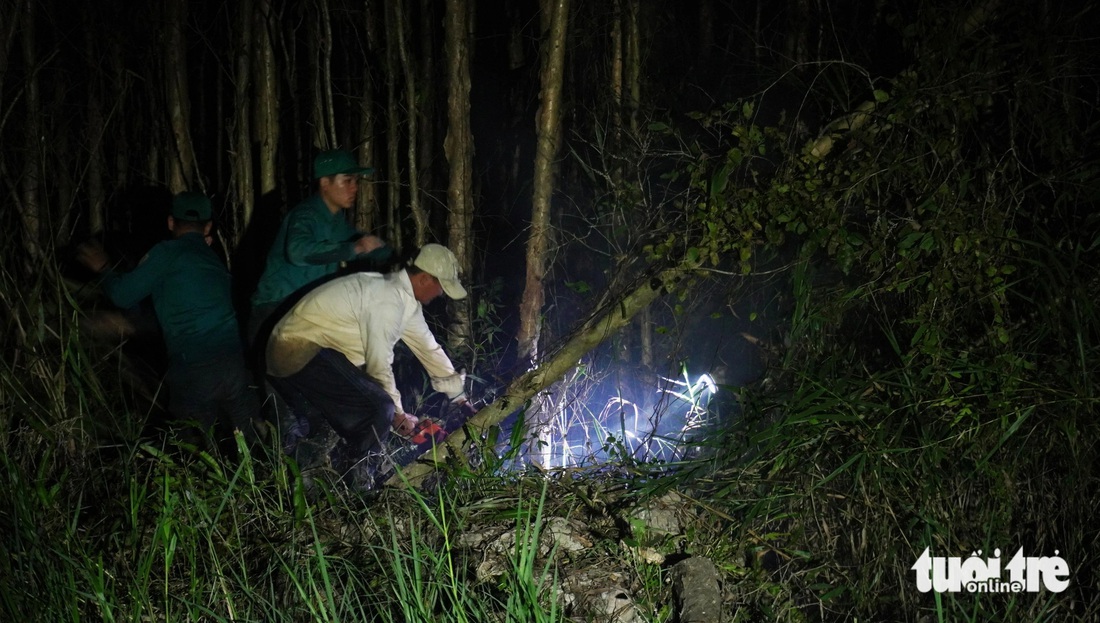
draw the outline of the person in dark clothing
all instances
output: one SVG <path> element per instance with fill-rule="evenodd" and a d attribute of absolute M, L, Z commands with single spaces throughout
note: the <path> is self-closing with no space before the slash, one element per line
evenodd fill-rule
<path fill-rule="evenodd" d="M 301 295 L 324 280 L 337 274 L 343 264 L 352 261 L 380 266 L 391 258 L 393 251 L 380 238 L 357 231 L 347 222 L 346 211 L 355 205 L 360 178 L 372 173 L 374 169 L 360 166 L 349 152 L 342 150 L 321 151 L 313 161 L 313 177 L 317 191 L 286 214 L 266 259 L 265 268 L 252 298 L 247 327 L 247 336 L 252 358 L 261 370 L 265 367 L 264 356 L 267 340 L 273 326 Z M 263 378 L 268 416 L 278 426 L 285 445 L 301 434 L 305 423 L 293 414 Z M 335 434 L 328 430 L 317 441 L 322 448 L 336 443 Z"/>
<path fill-rule="evenodd" d="M 312 172 L 318 191 L 288 212 L 281 225 L 268 255 L 264 271 L 251 300 L 251 313 L 249 319 L 249 340 L 266 339 L 265 325 L 271 315 L 287 298 L 300 293 L 302 289 L 337 273 L 342 263 L 360 259 L 380 264 L 389 260 L 393 251 L 380 238 L 357 231 L 348 223 L 344 212 L 355 205 L 360 177 L 371 174 L 374 169 L 359 166 L 349 152 L 342 150 L 321 151 L 315 158 Z"/>
<path fill-rule="evenodd" d="M 231 297 L 231 277 L 225 266 L 209 245 L 212 212 L 210 199 L 200 193 L 184 192 L 174 196 L 167 224 L 173 238 L 154 245 L 135 269 L 127 273 L 115 272 L 105 251 L 97 244 L 85 243 L 78 248 L 77 260 L 101 276 L 101 284 L 111 302 L 121 308 L 130 308 L 149 296 L 162 331 L 169 362 L 166 380 L 169 391 L 169 411 L 173 419 L 188 426 L 184 434 L 196 441 L 211 441 L 219 413 L 228 415 L 230 423 L 251 446 L 259 437 L 255 426 L 259 416 L 260 396 L 251 384 L 252 376 L 246 365 L 243 340 Z"/>

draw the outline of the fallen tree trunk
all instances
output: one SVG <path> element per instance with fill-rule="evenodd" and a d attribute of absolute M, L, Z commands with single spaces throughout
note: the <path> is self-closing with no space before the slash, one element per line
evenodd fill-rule
<path fill-rule="evenodd" d="M 568 341 L 553 354 L 543 359 L 542 363 L 514 380 L 493 403 L 483 408 L 468 421 L 465 428 L 452 432 L 442 443 L 426 453 L 417 461 L 390 478 L 387 484 L 398 485 L 405 479 L 414 486 L 419 486 L 427 476 L 452 457 L 463 462 L 465 455 L 461 450 L 469 434 L 477 438 L 492 426 L 498 424 L 518 409 L 523 408 L 528 400 L 566 375 L 582 357 L 629 322 L 636 314 L 674 286 L 697 267 L 697 263 L 685 261 L 677 266 L 663 270 L 608 306 L 607 310 L 576 330 Z"/>
<path fill-rule="evenodd" d="M 443 462 L 452 457 L 463 461 L 465 456 L 460 450 L 467 440 L 467 432 L 478 436 L 526 404 L 529 399 L 561 378 L 586 354 L 629 321 L 691 271 L 699 268 L 698 262 L 684 261 L 677 266 L 664 270 L 629 293 L 605 312 L 574 332 L 572 338 L 553 355 L 544 359 L 540 365 L 514 380 L 497 400 L 484 408 L 467 423 L 466 429 L 452 432 L 443 443 L 423 455 L 420 459 L 391 478 L 387 484 L 396 485 L 404 478 L 414 485 L 418 485 Z M 825 126 L 821 136 L 806 143 L 806 151 L 819 160 L 826 159 L 841 135 L 865 129 L 876 122 L 877 101 L 868 101 Z M 985 0 L 970 13 L 960 28 L 960 34 L 965 37 L 973 33 L 995 14 L 1002 0 Z"/>

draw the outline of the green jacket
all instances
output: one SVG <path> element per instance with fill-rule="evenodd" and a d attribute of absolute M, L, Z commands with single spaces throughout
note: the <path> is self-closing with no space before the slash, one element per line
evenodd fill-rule
<path fill-rule="evenodd" d="M 175 239 L 161 242 L 154 246 L 133 271 L 126 273 L 109 271 L 104 275 L 102 284 L 107 295 L 114 304 L 123 308 L 131 307 L 150 296 L 164 337 L 167 353 L 172 364 L 206 361 L 242 349 L 240 333 L 232 301 L 230 276 L 224 265 L 199 232 L 189 232 Z"/>
<path fill-rule="evenodd" d="M 290 211 L 281 224 L 267 259 L 265 268 L 251 301 L 253 307 L 277 304 L 306 285 L 333 274 L 340 268 L 340 263 L 358 258 L 354 248 L 357 240 L 363 235 L 348 224 L 342 211 L 333 214 L 318 195 L 313 195 Z M 393 251 L 387 246 L 367 255 L 384 262 Z"/>

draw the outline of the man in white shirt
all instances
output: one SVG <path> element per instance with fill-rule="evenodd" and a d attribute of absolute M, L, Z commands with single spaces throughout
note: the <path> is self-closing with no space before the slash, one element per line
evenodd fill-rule
<path fill-rule="evenodd" d="M 407 268 L 385 275 L 367 272 L 348 275 L 328 282 L 307 293 L 276 325 L 266 348 L 267 373 L 272 384 L 296 413 L 308 420 L 325 419 L 344 440 L 346 457 L 355 467 L 352 472 L 356 488 L 371 489 L 377 455 L 391 428 L 405 437 L 412 433 L 419 419 L 404 412 L 392 369 L 396 341 L 403 341 L 427 370 L 433 387 L 459 405 L 465 403 L 464 374 L 457 371 L 427 326 L 422 307 L 444 293 L 452 299 L 463 299 L 467 294 L 458 278 L 457 262 L 452 252 L 439 244 L 427 244 Z"/>

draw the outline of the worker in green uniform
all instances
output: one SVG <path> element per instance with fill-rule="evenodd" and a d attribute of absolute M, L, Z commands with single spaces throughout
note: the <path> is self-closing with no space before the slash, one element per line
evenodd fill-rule
<path fill-rule="evenodd" d="M 266 339 L 265 325 L 273 312 L 291 296 L 302 293 L 338 271 L 342 263 L 359 259 L 381 264 L 389 260 L 393 251 L 380 238 L 357 231 L 348 223 L 344 212 L 355 205 L 360 178 L 373 172 L 372 168 L 359 166 L 349 152 L 341 149 L 320 152 L 314 159 L 313 170 L 316 192 L 286 214 L 268 255 L 264 271 L 251 300 L 251 314 L 249 320 L 249 337 L 252 341 L 262 334 L 261 339 Z"/>
<path fill-rule="evenodd" d="M 259 394 L 251 384 L 252 376 L 246 365 L 242 337 L 231 296 L 231 279 L 225 265 L 209 245 L 212 211 L 210 200 L 201 193 L 183 192 L 174 197 L 167 223 L 173 237 L 154 246 L 135 269 L 127 273 L 114 270 L 107 254 L 98 244 L 86 243 L 78 247 L 77 260 L 102 277 L 102 287 L 113 304 L 128 309 L 150 296 L 163 336 L 169 361 L 166 379 L 169 392 L 169 411 L 175 421 L 185 424 L 184 435 L 189 441 L 202 442 L 212 440 L 219 413 L 227 415 L 233 428 L 240 430 L 249 445 L 258 439 L 255 423 L 259 415 Z"/>
<path fill-rule="evenodd" d="M 267 258 L 266 265 L 251 301 L 251 310 L 247 325 L 248 341 L 259 370 L 265 367 L 263 359 L 267 340 L 273 326 L 302 295 L 326 279 L 336 275 L 343 264 L 353 261 L 370 266 L 380 267 L 390 260 L 393 251 L 380 238 L 356 230 L 348 223 L 345 212 L 355 205 L 360 178 L 374 172 L 372 168 L 360 166 L 349 152 L 344 150 L 329 150 L 318 153 L 313 162 L 313 176 L 316 192 L 289 211 L 280 226 Z M 305 435 L 306 421 L 295 416 L 264 379 L 260 379 L 265 388 L 265 406 L 269 419 L 278 425 L 288 451 L 295 445 L 293 441 Z M 318 446 L 303 448 L 303 454 L 327 453 L 327 448 L 336 442 L 335 433 L 330 429 L 315 436 Z"/>

